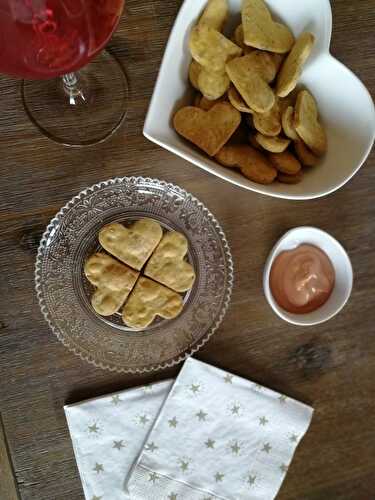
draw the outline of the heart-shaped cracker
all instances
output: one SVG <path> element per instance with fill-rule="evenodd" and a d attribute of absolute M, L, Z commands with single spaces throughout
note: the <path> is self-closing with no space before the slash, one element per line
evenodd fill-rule
<path fill-rule="evenodd" d="M 303 67 L 311 52 L 315 40 L 314 35 L 308 32 L 303 32 L 297 39 L 291 51 L 286 58 L 278 75 L 276 85 L 276 94 L 280 97 L 284 97 L 294 90 L 301 75 Z"/>
<path fill-rule="evenodd" d="M 301 169 L 301 164 L 293 154 L 288 151 L 285 151 L 280 153 L 269 153 L 268 157 L 275 168 L 280 172 L 284 174 L 291 175 L 295 175 L 299 173 Z"/>
<path fill-rule="evenodd" d="M 176 232 L 168 232 L 163 237 L 161 241 L 147 265 L 145 269 L 145 275 L 160 283 L 161 283 L 178 292 L 184 292 L 191 289 L 195 280 L 195 273 L 193 268 L 189 263 L 184 260 L 188 250 L 188 242 L 183 234 Z"/>
<path fill-rule="evenodd" d="M 131 328 L 140 329 L 145 328 L 151 324 L 157 316 L 167 319 L 172 319 L 178 316 L 182 310 L 183 306 L 182 297 L 175 292 L 147 278 L 141 277 L 138 281 L 123 309 L 122 317 L 125 324 Z"/>
<path fill-rule="evenodd" d="M 230 80 L 225 72 L 215 72 L 210 70 L 206 68 L 202 68 L 198 76 L 198 85 L 199 89 L 203 95 L 205 97 L 209 100 L 216 100 L 223 96 L 229 88 L 230 84 Z"/>
<path fill-rule="evenodd" d="M 258 131 L 264 135 L 269 136 L 277 136 L 281 131 L 281 121 L 280 110 L 278 100 L 277 98 L 272 108 L 268 112 L 264 113 L 254 113 L 253 118 L 253 122 L 254 126 Z"/>
<path fill-rule="evenodd" d="M 112 255 L 116 257 L 123 262 L 135 269 L 140 270 L 147 261 L 162 238 L 162 230 L 159 224 L 153 220 L 145 218 L 137 221 L 131 226 L 127 228 L 120 224 L 116 223 L 109 224 L 101 229 L 99 233 L 99 241 L 103 248 Z"/>
<path fill-rule="evenodd" d="M 244 113 L 248 113 L 252 114 L 253 112 L 246 104 L 234 86 L 235 85 L 231 85 L 228 91 L 228 98 L 231 104 L 239 111 Z"/>
<path fill-rule="evenodd" d="M 278 53 L 285 53 L 290 50 L 294 42 L 294 38 L 292 32 L 285 25 L 273 21 L 271 14 L 263 0 L 243 0 L 242 17 L 245 44 L 260 49 Z"/>
<path fill-rule="evenodd" d="M 318 110 L 315 99 L 308 90 L 302 90 L 298 95 L 295 109 L 294 122 L 295 128 L 297 133 L 304 142 L 312 151 L 315 155 L 320 156 L 324 155 L 327 149 L 327 140 L 325 131 L 318 118 Z"/>
<path fill-rule="evenodd" d="M 263 154 L 259 151 L 248 145 L 225 145 L 216 156 L 217 161 L 226 167 L 235 168 L 239 168 L 244 176 L 255 182 L 263 184 L 269 184 L 273 182 L 277 175 L 277 171 Z"/>
<path fill-rule="evenodd" d="M 299 139 L 294 142 L 294 147 L 296 154 L 303 166 L 309 167 L 313 167 L 317 165 L 320 161 L 318 157 L 312 153 L 302 140 Z"/>
<path fill-rule="evenodd" d="M 286 139 L 282 137 L 277 136 L 275 137 L 271 137 L 263 135 L 264 134 L 257 133 L 255 137 L 258 143 L 267 151 L 274 153 L 281 153 L 286 150 L 290 143 L 290 139 Z"/>
<path fill-rule="evenodd" d="M 294 110 L 293 106 L 288 106 L 284 111 L 282 115 L 282 127 L 285 135 L 289 138 L 295 141 L 298 141 L 299 139 L 294 127 Z"/>
<path fill-rule="evenodd" d="M 199 87 L 198 81 L 199 75 L 202 69 L 202 66 L 194 60 L 193 59 L 189 67 L 189 79 L 191 84 L 196 90 L 200 90 Z"/>
<path fill-rule="evenodd" d="M 97 289 L 94 293 L 91 299 L 92 306 L 97 313 L 103 316 L 110 316 L 118 311 L 122 306 L 136 283 L 139 273 L 114 259 L 108 255 L 103 253 L 96 253 L 87 260 L 84 267 L 84 271 L 87 278 Z"/>
<path fill-rule="evenodd" d="M 228 103 L 224 102 L 215 105 L 207 112 L 196 107 L 188 106 L 181 109 L 174 115 L 174 126 L 176 131 L 204 151 L 210 156 L 214 156 L 229 139 L 241 123 L 241 113 Z"/>
<path fill-rule="evenodd" d="M 198 25 L 206 25 L 220 32 L 221 32 L 226 21 L 228 17 L 228 13 L 229 9 L 228 4 L 228 0 L 208 0 L 208 3 L 199 20 Z"/>
<path fill-rule="evenodd" d="M 199 25 L 194 27 L 191 33 L 189 43 L 191 54 L 196 61 L 204 67 L 217 72 L 224 72 L 226 62 L 230 59 L 241 55 L 242 49 L 228 39 L 223 35 L 214 29 L 206 25 Z"/>
<path fill-rule="evenodd" d="M 298 174 L 290 175 L 279 172 L 278 175 L 277 180 L 282 183 L 287 184 L 296 184 L 300 183 L 303 179 L 303 174 L 302 170 L 297 173 Z"/>
<path fill-rule="evenodd" d="M 270 110 L 275 102 L 275 96 L 269 84 L 276 77 L 276 69 L 275 62 L 271 55 L 264 52 L 255 51 L 242 57 L 235 58 L 228 62 L 226 66 L 227 73 L 230 79 L 250 109 L 259 113 L 264 113 Z"/>
<path fill-rule="evenodd" d="M 194 106 L 198 107 L 205 111 L 209 111 L 211 109 L 217 104 L 221 102 L 226 102 L 226 95 L 222 96 L 221 98 L 214 100 L 210 100 L 200 94 L 199 94 L 197 99 L 198 100 L 194 101 Z"/>
<path fill-rule="evenodd" d="M 242 24 L 240 24 L 235 30 L 232 39 L 232 41 L 242 49 L 244 54 L 247 54 L 255 50 L 253 47 L 247 46 L 244 42 L 244 33 Z"/>

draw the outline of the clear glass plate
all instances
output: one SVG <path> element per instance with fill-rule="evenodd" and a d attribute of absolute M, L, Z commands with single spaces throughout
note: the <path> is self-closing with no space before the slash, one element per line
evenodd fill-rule
<path fill-rule="evenodd" d="M 64 206 L 48 226 L 41 240 L 36 261 L 36 290 L 42 312 L 52 331 L 62 343 L 77 355 L 98 367 L 120 372 L 141 373 L 167 368 L 179 363 L 202 347 L 219 326 L 229 305 L 233 283 L 233 265 L 230 250 L 223 231 L 214 217 L 201 202 L 179 187 L 155 179 L 136 177 L 114 179 L 97 184 L 83 191 Z M 104 318 L 96 314 L 90 303 L 92 289 L 83 274 L 84 263 L 89 256 L 100 248 L 97 236 L 100 228 L 113 221 L 127 224 L 143 217 L 149 217 L 158 221 L 163 228 L 176 230 L 184 233 L 189 242 L 189 260 L 194 266 L 197 276 L 193 289 L 184 296 L 185 306 L 182 313 L 174 320 L 157 320 L 144 331 L 133 331 L 123 324 L 119 315 Z"/>

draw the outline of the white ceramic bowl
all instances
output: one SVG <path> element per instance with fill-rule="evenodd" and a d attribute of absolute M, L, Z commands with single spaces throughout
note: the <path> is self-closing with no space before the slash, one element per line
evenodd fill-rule
<path fill-rule="evenodd" d="M 185 0 L 181 8 L 171 33 L 152 98 L 144 128 L 144 135 L 150 140 L 221 178 L 249 190 L 280 198 L 293 199 L 311 199 L 326 195 L 341 187 L 357 172 L 368 156 L 375 138 L 375 110 L 373 102 L 368 91 L 357 77 L 330 54 L 329 50 L 332 27 L 332 15 L 329 0 L 266 0 L 275 15 L 287 24 L 297 37 L 304 30 L 311 31 L 316 37 L 316 43 L 299 83 L 311 90 L 317 100 L 321 118 L 327 131 L 329 144 L 328 151 L 320 166 L 309 170 L 300 184 L 290 185 L 275 183 L 269 186 L 264 186 L 250 181 L 234 170 L 222 167 L 177 134 L 172 127 L 172 117 L 177 109 L 192 102 L 192 91 L 188 89 L 188 69 L 191 59 L 188 47 L 189 32 L 206 4 L 207 0 Z M 228 33 L 240 22 L 240 14 L 241 0 L 229 0 L 231 12 Z"/>
<path fill-rule="evenodd" d="M 326 232 L 313 227 L 302 226 L 288 231 L 276 244 L 272 250 L 267 260 L 264 271 L 263 280 L 264 293 L 268 302 L 276 314 L 286 321 L 295 325 L 310 326 L 325 322 L 333 317 L 342 309 L 349 299 L 352 290 L 353 282 L 353 275 L 352 266 L 348 254 L 339 242 Z M 269 281 L 271 268 L 275 259 L 281 252 L 293 249 L 304 243 L 310 244 L 318 247 L 325 252 L 330 259 L 335 271 L 335 285 L 331 295 L 326 303 L 314 312 L 300 315 L 287 312 L 277 304 L 272 294 Z"/>

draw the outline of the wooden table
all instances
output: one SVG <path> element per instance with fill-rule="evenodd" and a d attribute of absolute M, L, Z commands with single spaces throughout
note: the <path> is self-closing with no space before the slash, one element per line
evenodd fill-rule
<path fill-rule="evenodd" d="M 81 500 L 83 496 L 62 405 L 177 374 L 176 370 L 145 377 L 118 375 L 96 369 L 68 352 L 50 332 L 42 317 L 34 294 L 33 271 L 37 247 L 45 226 L 62 205 L 87 185 L 116 176 L 146 175 L 177 183 L 200 198 L 220 220 L 230 242 L 236 265 L 236 284 L 230 309 L 220 329 L 198 357 L 203 360 L 268 386 L 313 405 L 316 411 L 311 428 L 298 452 L 278 498 L 282 500 L 370 500 L 375 498 L 375 335 L 374 279 L 375 217 L 374 189 L 375 175 L 375 154 L 371 156 L 361 171 L 347 186 L 326 198 L 302 203 L 272 199 L 236 188 L 181 160 L 143 138 L 142 126 L 167 38 L 181 0 L 128 0 L 125 15 L 109 47 L 126 66 L 131 88 L 129 112 L 125 128 L 106 144 L 83 151 L 66 149 L 50 142 L 39 134 L 25 117 L 21 104 L 19 82 L 0 76 L 0 221 L 1 227 L 0 250 L 0 415 L 0 499 L 11 500 L 19 497 L 25 500 Z M 350 302 L 340 315 L 330 322 L 314 328 L 299 328 L 284 323 L 271 313 L 262 293 L 262 269 L 268 252 L 277 238 L 290 228 L 306 224 L 318 226 L 330 232 L 344 244 L 352 259 L 355 275 L 355 287 Z M 367 87 L 375 94 L 374 36 L 375 28 L 375 0 L 333 0 L 332 5 L 334 23 L 332 53 L 361 77 Z"/>

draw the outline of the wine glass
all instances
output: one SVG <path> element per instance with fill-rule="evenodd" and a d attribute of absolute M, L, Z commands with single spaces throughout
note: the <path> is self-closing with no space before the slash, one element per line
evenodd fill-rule
<path fill-rule="evenodd" d="M 103 50 L 117 26 L 126 0 L 0 0 L 0 72 L 22 78 L 22 96 L 25 109 L 30 118 L 43 134 L 55 141 L 68 146 L 80 147 L 100 143 L 112 135 L 120 126 L 124 120 L 127 107 L 127 93 L 128 89 L 126 76 L 119 62 L 107 52 Z"/>

